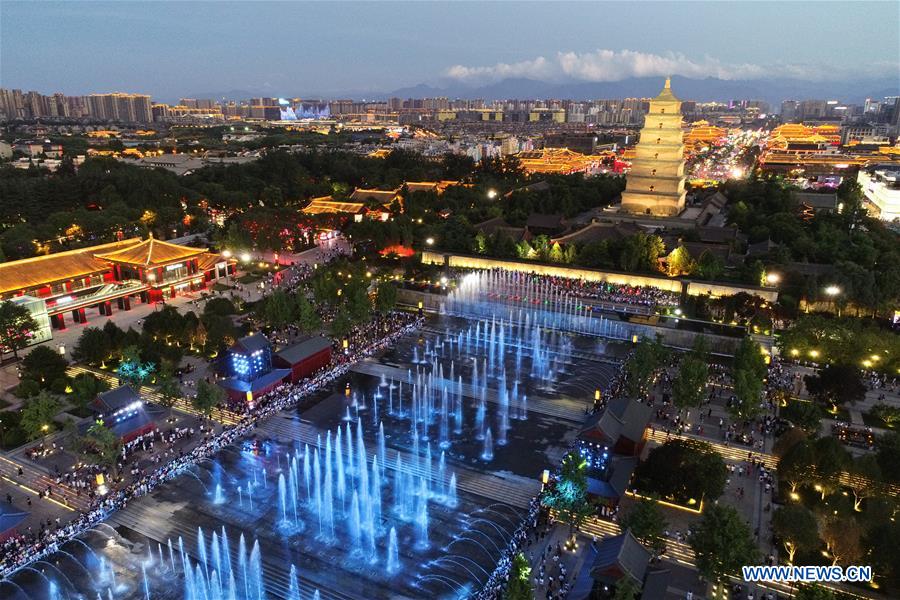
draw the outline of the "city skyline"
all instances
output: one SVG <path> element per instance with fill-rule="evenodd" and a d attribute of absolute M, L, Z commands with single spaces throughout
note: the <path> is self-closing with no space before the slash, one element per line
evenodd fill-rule
<path fill-rule="evenodd" d="M 187 4 L 32 3 L 6 2 L 2 4 L 2 54 L 6 57 L 0 77 L 1 87 L 81 94 L 118 91 L 147 93 L 163 100 L 194 94 L 246 90 L 262 95 L 365 96 L 423 84 L 439 89 L 459 90 L 515 79 L 533 80 L 553 85 L 603 83 L 669 75 L 734 82 L 786 79 L 808 82 L 878 80 L 896 85 L 900 68 L 887 49 L 900 47 L 896 19 L 870 19 L 872 13 L 898 11 L 894 3 L 868 3 L 867 9 L 846 13 L 839 4 L 816 5 L 812 14 L 808 3 L 753 3 L 707 4 L 641 3 L 637 5 L 560 3 L 522 7 L 507 2 L 479 5 L 476 19 L 467 4 L 319 3 Z M 797 28 L 812 30 L 825 43 L 795 45 Z M 643 23 L 642 27 L 612 27 L 615 22 Z M 542 26 L 546 21 L 557 24 L 552 30 Z M 34 38 L 42 39 L 41 45 L 28 44 Z M 29 46 L 29 53 L 15 51 Z"/>

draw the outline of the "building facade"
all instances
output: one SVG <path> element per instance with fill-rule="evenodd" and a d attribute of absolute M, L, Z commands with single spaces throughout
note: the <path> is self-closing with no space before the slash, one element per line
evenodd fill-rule
<path fill-rule="evenodd" d="M 650 108 L 641 131 L 640 140 L 636 147 L 632 168 L 626 179 L 626 188 L 622 196 L 621 210 L 629 213 L 662 216 L 676 215 L 683 210 L 685 203 L 685 170 L 681 107 L 681 102 L 671 91 L 670 80 L 667 79 L 663 90 L 658 96 L 650 101 Z"/>

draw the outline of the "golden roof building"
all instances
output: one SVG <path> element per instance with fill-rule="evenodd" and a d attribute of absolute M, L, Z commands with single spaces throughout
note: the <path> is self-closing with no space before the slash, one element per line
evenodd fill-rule
<path fill-rule="evenodd" d="M 670 79 L 666 78 L 665 88 L 658 96 L 650 101 L 650 107 L 636 148 L 631 170 L 626 178 L 626 188 L 622 196 L 622 210 L 629 213 L 662 216 L 676 215 L 683 210 L 686 196 L 684 150 L 681 109 L 681 102 L 671 91 Z"/>

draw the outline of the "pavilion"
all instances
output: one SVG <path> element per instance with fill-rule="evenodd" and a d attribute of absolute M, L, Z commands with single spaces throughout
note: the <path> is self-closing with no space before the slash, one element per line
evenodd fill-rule
<path fill-rule="evenodd" d="M 133 301 L 152 302 L 205 288 L 211 282 L 234 274 L 236 262 L 202 248 L 194 248 L 152 238 L 146 240 L 131 238 L 109 243 L 14 261 L 0 263 L 0 300 L 30 296 L 42 305 L 32 311 L 40 319 L 40 315 L 46 315 L 55 329 L 65 329 L 68 311 L 76 323 L 87 322 L 86 310 L 96 308 L 102 316 L 112 315 L 114 300 L 119 310 L 130 310 Z"/>

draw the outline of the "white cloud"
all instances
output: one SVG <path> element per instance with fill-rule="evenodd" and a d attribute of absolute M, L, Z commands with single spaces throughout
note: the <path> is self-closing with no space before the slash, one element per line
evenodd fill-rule
<path fill-rule="evenodd" d="M 787 64 L 766 65 L 750 64 L 728 64 L 708 56 L 698 59 L 692 59 L 680 53 L 670 52 L 655 54 L 631 50 L 598 49 L 590 53 L 560 52 L 550 59 L 540 56 L 534 59 L 513 63 L 500 63 L 490 66 L 474 66 L 454 65 L 444 72 L 449 78 L 476 83 L 499 80 L 511 77 L 523 77 L 548 81 L 576 80 L 581 81 L 617 81 L 633 77 L 649 77 L 677 75 L 693 78 L 713 77 L 726 80 L 737 79 L 758 79 L 766 77 L 787 77 L 808 80 L 817 80 L 845 76 L 855 77 L 884 75 L 898 72 L 898 62 L 882 62 L 856 66 L 850 71 L 822 65 Z"/>

